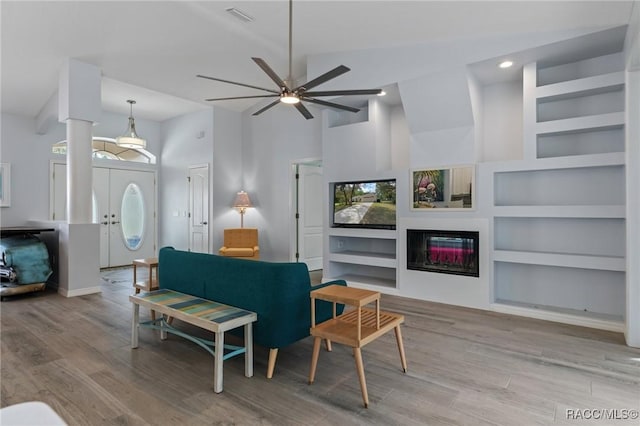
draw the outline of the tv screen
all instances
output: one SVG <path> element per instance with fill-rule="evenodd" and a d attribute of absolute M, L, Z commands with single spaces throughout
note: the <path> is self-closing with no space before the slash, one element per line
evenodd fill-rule
<path fill-rule="evenodd" d="M 341 182 L 333 183 L 333 227 L 396 229 L 396 179 L 387 179 L 386 180 Z"/>

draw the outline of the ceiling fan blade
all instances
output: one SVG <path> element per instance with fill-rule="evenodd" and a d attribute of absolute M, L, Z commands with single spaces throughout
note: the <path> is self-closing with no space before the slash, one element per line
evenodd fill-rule
<path fill-rule="evenodd" d="M 345 90 L 323 91 L 316 91 L 304 92 L 304 96 L 310 96 L 314 97 L 323 96 L 337 96 L 360 95 L 378 95 L 383 91 L 380 89 L 365 89 L 363 90 Z"/>
<path fill-rule="evenodd" d="M 301 102 L 294 104 L 294 105 L 296 108 L 307 120 L 310 119 L 314 118 L 312 114 L 310 112 Z"/>
<path fill-rule="evenodd" d="M 343 65 L 340 65 L 332 70 L 327 72 L 312 80 L 292 90 L 296 91 L 300 89 L 308 90 L 319 85 L 323 83 L 339 76 L 351 70 L 349 68 Z"/>
<path fill-rule="evenodd" d="M 303 100 L 309 102 L 315 103 L 321 105 L 337 109 L 344 110 L 352 112 L 358 112 L 361 110 L 360 109 L 348 106 L 338 104 L 317 99 L 304 97 Z"/>
<path fill-rule="evenodd" d="M 256 116 L 271 108 L 281 102 L 280 101 L 279 99 L 278 99 L 273 102 L 259 110 L 252 114 L 254 116 Z"/>
<path fill-rule="evenodd" d="M 236 85 L 255 89 L 261 90 L 277 94 L 279 95 L 280 92 L 275 90 L 269 89 L 264 88 L 252 85 L 236 82 L 222 79 L 218 78 L 201 75 L 196 76 L 200 78 L 207 79 L 222 82 Z"/>
<path fill-rule="evenodd" d="M 232 100 L 243 99 L 262 98 L 275 97 L 279 97 L 279 95 L 274 94 L 272 95 L 266 95 L 246 96 L 233 97 L 215 98 L 205 99 L 205 101 L 213 101 Z"/>
<path fill-rule="evenodd" d="M 260 58 L 252 57 L 252 58 L 261 69 L 277 84 L 279 88 L 283 88 L 283 87 L 288 89 L 288 87 L 285 83 L 271 68 L 264 60 Z"/>

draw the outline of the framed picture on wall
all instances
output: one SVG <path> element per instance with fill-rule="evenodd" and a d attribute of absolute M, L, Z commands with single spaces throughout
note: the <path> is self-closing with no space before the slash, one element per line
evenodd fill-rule
<path fill-rule="evenodd" d="M 11 186 L 10 177 L 11 167 L 10 163 L 0 163 L 0 207 L 10 207 L 10 198 Z"/>
<path fill-rule="evenodd" d="M 456 210 L 462 211 L 475 209 L 475 165 L 460 165 L 448 167 L 415 169 L 411 171 L 411 210 L 447 211 Z"/>

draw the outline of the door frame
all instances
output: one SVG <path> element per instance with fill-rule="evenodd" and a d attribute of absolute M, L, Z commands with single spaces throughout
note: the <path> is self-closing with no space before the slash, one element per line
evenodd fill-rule
<path fill-rule="evenodd" d="M 289 206 L 289 260 L 292 262 L 298 262 L 299 260 L 296 256 L 298 249 L 299 230 L 298 227 L 299 223 L 296 218 L 296 214 L 298 210 L 297 201 L 298 201 L 297 190 L 297 180 L 296 178 L 297 166 L 302 165 L 317 165 L 322 168 L 322 157 L 310 157 L 291 161 L 289 168 L 290 179 Z M 324 193 L 320 195 L 324 198 Z"/>
<path fill-rule="evenodd" d="M 190 173 L 191 169 L 203 168 L 207 168 L 207 181 L 208 185 L 207 188 L 208 196 L 207 200 L 208 214 L 207 222 L 208 220 L 207 232 L 208 236 L 207 249 L 207 253 L 212 253 L 212 223 L 211 219 L 212 205 L 211 188 L 212 184 L 211 179 L 211 167 L 209 163 L 202 163 L 200 164 L 195 164 L 187 166 L 187 190 L 188 198 L 187 202 L 188 206 L 187 210 L 189 215 L 187 225 L 188 248 L 190 252 L 192 244 L 191 238 L 192 238 L 190 226 L 191 226 L 191 205 L 192 207 L 191 190 Z"/>

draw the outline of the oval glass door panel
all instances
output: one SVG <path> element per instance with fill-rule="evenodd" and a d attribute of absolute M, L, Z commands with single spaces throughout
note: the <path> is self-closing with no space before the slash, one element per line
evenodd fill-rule
<path fill-rule="evenodd" d="M 121 222 L 122 232 L 126 247 L 132 250 L 136 250 L 141 246 L 144 233 L 144 201 L 142 192 L 140 187 L 134 183 L 130 183 L 126 188 L 123 195 L 121 209 Z"/>

